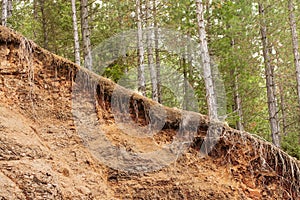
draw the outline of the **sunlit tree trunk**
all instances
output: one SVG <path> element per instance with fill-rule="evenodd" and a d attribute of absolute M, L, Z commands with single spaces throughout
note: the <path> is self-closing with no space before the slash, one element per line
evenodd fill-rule
<path fill-rule="evenodd" d="M 143 37 L 142 23 L 141 14 L 141 7 L 140 0 L 136 0 L 136 16 L 138 32 L 137 36 L 138 56 L 138 90 L 141 94 L 145 96 L 146 94 L 145 89 L 145 85 L 144 66 L 144 56 Z"/>
<path fill-rule="evenodd" d="M 2 0 L 2 15 L 1 24 L 4 26 L 8 25 L 7 24 L 7 15 L 8 1 L 6 0 Z"/>
<path fill-rule="evenodd" d="M 152 19 L 152 15 L 150 13 L 151 9 L 152 11 L 150 4 L 150 0 L 146 0 L 146 15 L 147 29 L 148 27 L 146 38 L 147 36 L 147 49 L 148 61 L 148 65 L 150 73 L 151 82 L 152 88 L 152 98 L 153 100 L 158 102 L 158 98 L 157 81 L 157 75 L 156 68 L 154 64 L 153 47 L 153 39 L 154 35 L 152 23 L 150 20 L 151 17 Z"/>
<path fill-rule="evenodd" d="M 197 14 L 197 22 L 199 34 L 201 55 L 203 62 L 203 72 L 205 84 L 206 92 L 206 96 L 209 116 L 211 120 L 218 120 L 217 106 L 216 101 L 216 95 L 214 89 L 212 73 L 211 68 L 211 64 L 209 52 L 208 50 L 207 39 L 204 20 L 204 13 L 203 4 L 202 0 L 196 0 Z"/>
<path fill-rule="evenodd" d="M 81 0 L 81 21 L 82 35 L 84 54 L 84 65 L 86 69 L 92 70 L 92 56 L 91 51 L 90 34 L 88 20 L 88 1 L 86 0 Z"/>
<path fill-rule="evenodd" d="M 79 65 L 80 65 L 80 48 L 78 34 L 77 15 L 76 17 L 76 0 L 71 0 L 72 12 L 73 29 L 74 37 L 74 49 L 75 63 Z"/>
<path fill-rule="evenodd" d="M 289 15 L 290 25 L 292 37 L 292 43 L 293 47 L 294 59 L 296 71 L 297 86 L 298 98 L 299 108 L 300 106 L 300 58 L 299 54 L 298 37 L 296 23 L 294 12 L 294 7 L 293 2 L 294 1 L 290 0 L 288 2 Z"/>
<path fill-rule="evenodd" d="M 267 30 L 264 13 L 265 13 L 264 7 L 262 3 L 259 3 L 259 12 L 261 19 L 261 28 L 260 26 L 261 37 L 263 48 L 263 54 L 265 66 L 265 72 L 266 82 L 267 92 L 268 104 L 269 118 L 270 128 L 271 126 L 272 141 L 275 146 L 280 147 L 280 134 L 278 116 L 278 112 L 275 87 L 274 74 L 274 68 L 271 64 L 271 62 L 269 52 L 269 45 L 267 35 Z"/>

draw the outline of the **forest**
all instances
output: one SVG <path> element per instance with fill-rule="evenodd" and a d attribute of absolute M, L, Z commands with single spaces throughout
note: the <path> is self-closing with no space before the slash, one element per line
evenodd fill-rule
<path fill-rule="evenodd" d="M 231 127 L 254 134 L 263 139 L 271 142 L 291 155 L 300 159 L 300 62 L 298 41 L 300 10 L 295 0 L 256 1 L 244 0 L 141 0 L 132 1 L 124 0 L 29 0 L 2 0 L 1 24 L 24 35 L 42 47 L 58 55 L 71 60 L 122 85 L 121 83 L 164 105 L 198 112 L 209 115 L 211 119 L 226 121 Z M 132 38 L 131 33 L 136 38 L 125 44 L 135 48 L 126 47 L 126 52 L 120 53 L 103 63 L 97 56 L 104 45 L 112 45 L 111 41 L 123 37 Z M 180 38 L 189 38 L 179 52 L 165 50 L 162 46 L 171 45 L 172 41 L 161 44 L 161 35 L 172 35 L 174 43 L 178 43 Z M 171 80 L 172 85 L 178 85 L 178 88 L 173 89 L 166 83 Z M 197 67 L 199 56 L 201 60 L 201 69 Z M 111 50 L 118 50 L 118 46 L 108 48 Z M 106 66 L 100 69 L 98 65 Z M 195 98 L 196 105 L 192 104 Z"/>

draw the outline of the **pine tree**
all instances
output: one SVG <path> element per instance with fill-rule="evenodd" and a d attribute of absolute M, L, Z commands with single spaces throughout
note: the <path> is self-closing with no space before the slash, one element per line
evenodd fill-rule
<path fill-rule="evenodd" d="M 76 17 L 76 0 L 71 0 L 72 12 L 73 29 L 74 35 L 74 48 L 75 62 L 76 64 L 80 65 L 80 48 L 78 34 L 77 15 Z"/>
<path fill-rule="evenodd" d="M 138 58 L 138 90 L 144 97 L 146 94 L 145 82 L 144 65 L 144 55 L 143 36 L 142 22 L 141 13 L 141 4 L 140 0 L 136 0 L 136 16 L 138 32 L 137 34 Z"/>
<path fill-rule="evenodd" d="M 209 116 L 211 120 L 218 120 L 217 106 L 216 101 L 216 95 L 214 89 L 212 73 L 211 68 L 211 64 L 210 57 L 208 49 L 206 32 L 205 30 L 204 15 L 204 11 L 203 4 L 202 0 L 196 0 L 197 12 L 197 21 L 199 34 L 200 44 L 200 49 L 201 55 L 203 62 L 203 72 L 206 90 L 206 95 L 208 108 L 209 112 Z"/>
<path fill-rule="evenodd" d="M 84 65 L 86 69 L 92 70 L 92 54 L 91 50 L 90 33 L 89 27 L 88 12 L 88 1 L 86 0 L 81 0 L 81 21 L 82 35 L 84 54 Z"/>
<path fill-rule="evenodd" d="M 151 11 L 150 0 L 146 0 L 146 6 L 145 11 L 146 9 L 146 15 L 147 35 L 146 34 L 147 40 L 147 48 L 148 62 L 148 66 L 150 73 L 151 82 L 152 88 L 152 98 L 153 100 L 158 102 L 158 90 L 157 85 L 158 87 L 157 78 L 157 73 L 156 68 L 154 64 L 153 45 L 153 28 L 152 23 L 150 20 L 151 17 L 152 19 Z"/>
<path fill-rule="evenodd" d="M 274 68 L 271 63 L 269 52 L 270 52 L 268 40 L 266 23 L 264 17 L 265 9 L 263 3 L 259 3 L 259 13 L 261 17 L 261 29 L 260 29 L 263 48 L 263 54 L 265 66 L 266 85 L 267 89 L 268 106 L 269 114 L 269 120 L 271 129 L 272 141 L 275 146 L 280 147 L 280 134 L 279 130 L 278 113 L 277 103 L 276 96 L 276 91 L 274 75 Z"/>
<path fill-rule="evenodd" d="M 296 71 L 297 89 L 298 94 L 298 98 L 299 108 L 300 106 L 300 58 L 299 51 L 298 38 L 296 22 L 294 12 L 294 7 L 293 2 L 294 1 L 290 0 L 288 2 L 289 15 L 290 25 L 292 37 L 292 41 L 294 58 L 295 65 Z"/>

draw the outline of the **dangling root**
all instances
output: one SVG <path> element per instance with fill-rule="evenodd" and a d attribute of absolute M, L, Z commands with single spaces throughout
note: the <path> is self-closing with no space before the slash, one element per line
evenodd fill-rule
<path fill-rule="evenodd" d="M 278 182 L 281 182 L 281 187 L 285 188 L 285 192 L 282 194 L 284 199 L 291 197 L 295 199 L 300 196 L 300 169 L 296 159 L 290 156 L 272 144 L 268 142 L 261 140 L 250 134 L 245 132 L 240 132 L 229 128 L 228 127 L 220 137 L 220 140 L 216 147 L 210 154 L 210 156 L 215 158 L 217 162 L 230 166 L 231 172 L 234 174 L 238 170 L 238 174 L 244 174 L 251 177 L 256 181 L 256 186 L 262 189 L 262 191 L 267 190 L 268 186 L 278 187 Z M 224 157 L 227 158 L 227 163 L 224 163 Z"/>

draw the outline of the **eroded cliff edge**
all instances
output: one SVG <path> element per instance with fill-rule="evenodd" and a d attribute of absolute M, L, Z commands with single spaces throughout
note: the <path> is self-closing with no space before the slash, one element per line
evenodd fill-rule
<path fill-rule="evenodd" d="M 195 113 L 190 113 L 193 117 L 189 123 L 197 124 L 196 128 L 187 132 L 194 131 L 192 142 L 186 150 L 173 162 L 163 168 L 146 172 L 123 171 L 110 168 L 98 159 L 87 146 L 82 134 L 80 134 L 74 119 L 74 111 L 72 101 L 77 77 L 80 73 L 87 84 L 82 81 L 82 86 L 87 92 L 94 91 L 95 97 L 93 104 L 98 121 L 105 129 L 107 138 L 116 146 L 134 152 L 149 150 L 154 138 L 157 143 L 167 143 L 172 140 L 181 123 L 181 111 L 165 108 L 167 115 L 162 131 L 151 138 L 141 139 L 128 136 L 122 132 L 115 122 L 111 107 L 111 98 L 116 85 L 109 80 L 93 74 L 65 59 L 52 54 L 16 33 L 4 27 L 0 27 L 0 198 L 5 199 L 249 199 L 299 199 L 300 194 L 299 189 L 300 170 L 297 161 L 269 143 L 256 138 L 247 133 L 234 130 L 224 125 L 220 125 L 221 131 L 221 136 L 215 148 L 205 157 L 199 157 L 199 148 L 211 124 L 206 116 Z M 130 96 L 130 113 L 140 127 L 145 126 L 149 121 L 149 108 L 156 103 L 137 94 Z M 120 95 L 132 95 L 128 90 L 121 89 Z"/>

